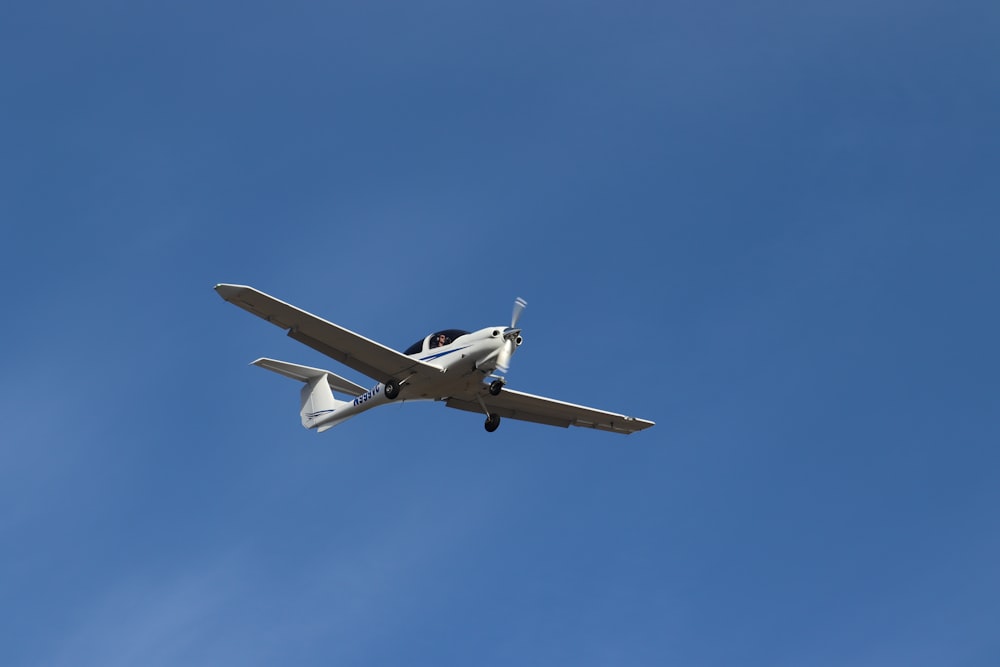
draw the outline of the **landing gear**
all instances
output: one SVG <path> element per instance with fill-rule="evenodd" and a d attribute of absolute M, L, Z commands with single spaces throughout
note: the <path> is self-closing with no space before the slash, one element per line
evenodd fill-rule
<path fill-rule="evenodd" d="M 500 423 L 501 419 L 499 415 L 493 414 L 489 414 L 485 422 L 484 426 L 486 431 L 491 433 L 495 431 L 498 427 Z"/>
<path fill-rule="evenodd" d="M 504 382 L 500 379 L 496 379 L 490 384 L 489 389 L 489 393 L 494 396 L 496 396 L 500 394 L 504 386 Z"/>
<path fill-rule="evenodd" d="M 486 431 L 492 433 L 497 429 L 500 423 L 501 419 L 499 415 L 491 412 L 488 409 L 480 394 L 476 392 L 475 396 L 487 417 L 484 426 Z M 492 391 L 492 385 L 491 386 L 491 393 Z"/>
<path fill-rule="evenodd" d="M 394 380 L 390 380 L 384 384 L 384 392 L 386 397 L 391 400 L 396 398 L 399 394 L 400 388 L 400 384 Z"/>

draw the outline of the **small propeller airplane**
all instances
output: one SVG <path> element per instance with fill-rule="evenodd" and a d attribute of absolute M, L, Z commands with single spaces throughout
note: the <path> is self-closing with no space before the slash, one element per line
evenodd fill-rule
<path fill-rule="evenodd" d="M 447 407 L 486 414 L 485 430 L 495 432 L 502 417 L 563 427 L 576 426 L 628 434 L 653 426 L 654 422 L 507 389 L 506 376 L 513 353 L 523 341 L 517 323 L 527 303 L 522 299 L 515 300 L 510 326 L 492 326 L 471 332 L 451 328 L 431 333 L 400 352 L 302 310 L 246 285 L 219 284 L 214 288 L 223 299 L 286 330 L 288 336 L 377 381 L 374 387 L 366 388 L 329 371 L 266 358 L 257 359 L 252 364 L 306 384 L 301 390 L 301 424 L 320 433 L 374 407 L 409 400 L 442 400 Z M 333 392 L 345 394 L 350 400 L 335 399 Z"/>

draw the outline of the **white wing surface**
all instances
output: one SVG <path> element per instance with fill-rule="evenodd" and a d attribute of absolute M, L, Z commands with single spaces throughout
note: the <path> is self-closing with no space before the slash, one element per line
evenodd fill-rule
<path fill-rule="evenodd" d="M 223 299 L 287 331 L 288 336 L 380 382 L 399 381 L 418 373 L 441 373 L 439 367 L 406 356 L 399 352 L 277 299 L 248 286 L 224 284 L 218 284 L 215 289 Z"/>
<path fill-rule="evenodd" d="M 520 392 L 504 388 L 498 396 L 491 396 L 484 386 L 479 395 L 490 412 L 508 418 L 550 425 L 565 427 L 574 426 L 591 428 L 625 434 L 629 434 L 653 426 L 655 422 Z M 482 409 L 474 395 L 445 398 L 447 407 L 482 413 Z"/>

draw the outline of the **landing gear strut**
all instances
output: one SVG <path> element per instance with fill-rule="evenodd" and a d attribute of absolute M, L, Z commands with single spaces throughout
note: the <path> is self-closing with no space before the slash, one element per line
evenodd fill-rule
<path fill-rule="evenodd" d="M 489 414 L 485 422 L 484 427 L 487 432 L 494 432 L 498 427 L 500 423 L 501 419 L 499 415 L 493 414 Z"/>
<path fill-rule="evenodd" d="M 504 382 L 500 379 L 496 379 L 490 384 L 489 389 L 489 393 L 494 396 L 496 396 L 500 394 L 504 386 Z"/>
<path fill-rule="evenodd" d="M 477 392 L 476 398 L 487 417 L 484 426 L 486 431 L 492 433 L 498 428 L 501 419 L 499 415 L 489 411 L 481 396 Z"/>

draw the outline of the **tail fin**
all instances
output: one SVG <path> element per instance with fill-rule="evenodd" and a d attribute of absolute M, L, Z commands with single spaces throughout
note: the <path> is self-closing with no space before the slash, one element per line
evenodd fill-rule
<path fill-rule="evenodd" d="M 336 412 L 337 407 L 347 403 L 335 399 L 331 391 L 327 375 L 323 374 L 310 379 L 300 392 L 301 400 L 300 416 L 303 427 L 309 429 L 314 427 L 317 422 L 329 420 L 330 415 Z"/>
<path fill-rule="evenodd" d="M 318 427 L 318 432 L 322 432 L 343 421 L 331 418 L 339 408 L 350 404 L 349 402 L 337 400 L 333 395 L 331 387 L 353 396 L 365 392 L 363 388 L 328 371 L 269 359 L 258 359 L 251 364 L 306 383 L 300 393 L 300 416 L 303 427 L 310 429 Z"/>

